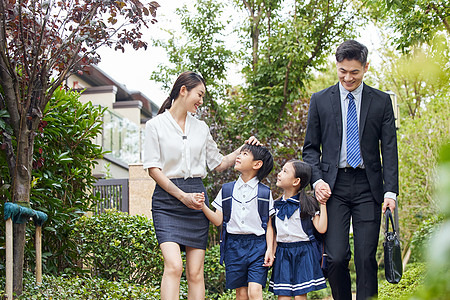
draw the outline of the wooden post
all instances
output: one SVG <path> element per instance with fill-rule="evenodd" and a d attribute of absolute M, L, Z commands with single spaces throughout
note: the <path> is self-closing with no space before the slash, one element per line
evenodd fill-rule
<path fill-rule="evenodd" d="M 42 284 L 42 233 L 42 227 L 40 226 L 36 226 L 35 240 L 36 258 L 36 271 L 35 269 L 36 275 L 36 281 L 38 285 Z"/>
<path fill-rule="evenodd" d="M 6 293 L 6 299 L 11 300 L 13 299 L 13 223 L 11 218 L 10 218 L 6 220 L 6 289 L 5 287 Z"/>

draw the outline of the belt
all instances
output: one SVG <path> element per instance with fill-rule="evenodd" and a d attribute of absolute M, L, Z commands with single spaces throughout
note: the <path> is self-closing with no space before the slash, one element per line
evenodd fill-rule
<path fill-rule="evenodd" d="M 356 168 L 350 167 L 346 167 L 344 168 L 339 168 L 338 170 L 341 172 L 347 173 L 356 172 L 361 172 L 366 170 L 363 168 L 358 167 Z"/>

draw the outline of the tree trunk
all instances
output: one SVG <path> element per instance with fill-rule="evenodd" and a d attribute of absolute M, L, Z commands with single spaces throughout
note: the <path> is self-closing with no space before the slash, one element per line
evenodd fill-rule
<path fill-rule="evenodd" d="M 250 15 L 250 34 L 252 42 L 252 70 L 255 72 L 258 61 L 259 40 L 260 30 L 259 26 L 262 16 L 262 3 L 259 6 L 254 3 L 250 3 L 244 0 L 243 2 Z"/>
<path fill-rule="evenodd" d="M 23 291 L 23 273 L 24 257 L 25 235 L 26 227 L 26 223 L 22 224 L 14 224 L 13 227 L 13 292 L 17 295 L 21 295 Z"/>
<path fill-rule="evenodd" d="M 19 132 L 17 152 L 16 155 L 16 162 L 14 170 L 10 170 L 10 173 L 13 174 L 12 190 L 12 196 L 13 202 L 24 205 L 30 204 L 31 177 L 34 143 L 34 131 L 30 130 L 27 123 L 32 121 L 27 119 L 23 114 L 21 117 L 21 124 Z M 23 275 L 26 222 L 22 224 L 14 224 L 13 259 L 13 290 L 16 295 L 21 295 L 23 290 Z"/>

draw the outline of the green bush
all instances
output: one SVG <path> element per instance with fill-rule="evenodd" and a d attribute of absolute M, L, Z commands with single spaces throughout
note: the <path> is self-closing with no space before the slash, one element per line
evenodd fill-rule
<path fill-rule="evenodd" d="M 450 270 L 450 180 L 450 144 L 448 141 L 441 154 L 441 161 L 438 170 L 438 180 L 437 184 L 436 195 L 444 220 L 438 230 L 436 230 L 433 236 L 429 241 L 427 259 L 427 275 L 423 287 L 415 295 L 412 299 L 429 300 L 445 300 L 450 299 Z"/>
<path fill-rule="evenodd" d="M 131 216 L 126 213 L 109 210 L 104 213 L 90 217 L 82 217 L 74 229 L 74 233 L 80 242 L 80 255 L 83 260 L 83 264 L 90 267 L 92 277 L 98 277 L 113 281 L 126 281 L 138 284 L 150 284 L 159 285 L 163 271 L 163 259 L 155 235 L 152 221 L 144 216 Z"/>
<path fill-rule="evenodd" d="M 44 275 L 42 285 L 38 286 L 35 281 L 35 277 L 27 277 L 24 281 L 24 292 L 18 299 L 35 300 L 45 300 L 49 299 L 58 300 L 79 300 L 122 299 L 129 299 L 140 300 L 159 299 L 160 292 L 158 288 L 148 285 L 130 284 L 126 282 L 116 282 L 110 281 L 100 278 L 74 277 L 67 277 L 63 276 L 57 277 L 49 275 Z"/>
<path fill-rule="evenodd" d="M 425 278 L 426 270 L 426 265 L 423 263 L 416 263 L 412 264 L 408 264 L 404 271 L 401 281 L 397 284 L 392 284 L 386 281 L 382 282 L 379 287 L 378 296 L 379 300 L 406 299 L 415 293 L 422 284 Z"/>
<path fill-rule="evenodd" d="M 426 259 L 426 250 L 430 241 L 430 239 L 437 230 L 439 226 L 443 221 L 443 216 L 433 216 L 428 219 L 423 221 L 419 226 L 418 230 L 414 233 L 411 242 L 411 249 L 412 253 L 411 258 L 411 262 L 424 262 Z"/>
<path fill-rule="evenodd" d="M 205 285 L 206 290 L 211 298 L 214 298 L 222 294 L 225 290 L 225 267 L 219 264 L 220 256 L 220 245 L 216 245 L 206 250 L 204 267 Z"/>

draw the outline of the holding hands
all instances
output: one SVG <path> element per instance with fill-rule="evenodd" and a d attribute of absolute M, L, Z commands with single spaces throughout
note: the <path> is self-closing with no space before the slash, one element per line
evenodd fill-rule
<path fill-rule="evenodd" d="M 316 184 L 314 189 L 315 191 L 315 196 L 318 201 L 322 204 L 326 204 L 327 201 L 331 195 L 331 190 L 329 186 L 325 181 L 321 180 Z"/>
<path fill-rule="evenodd" d="M 271 267 L 273 264 L 275 258 L 274 253 L 272 250 L 273 249 L 267 249 L 266 253 L 265 254 L 264 262 L 263 266 L 266 267 Z"/>
<path fill-rule="evenodd" d="M 201 193 L 187 193 L 185 198 L 183 198 L 182 202 L 188 207 L 192 209 L 199 210 L 201 210 L 205 201 L 205 197 L 203 192 Z"/>

